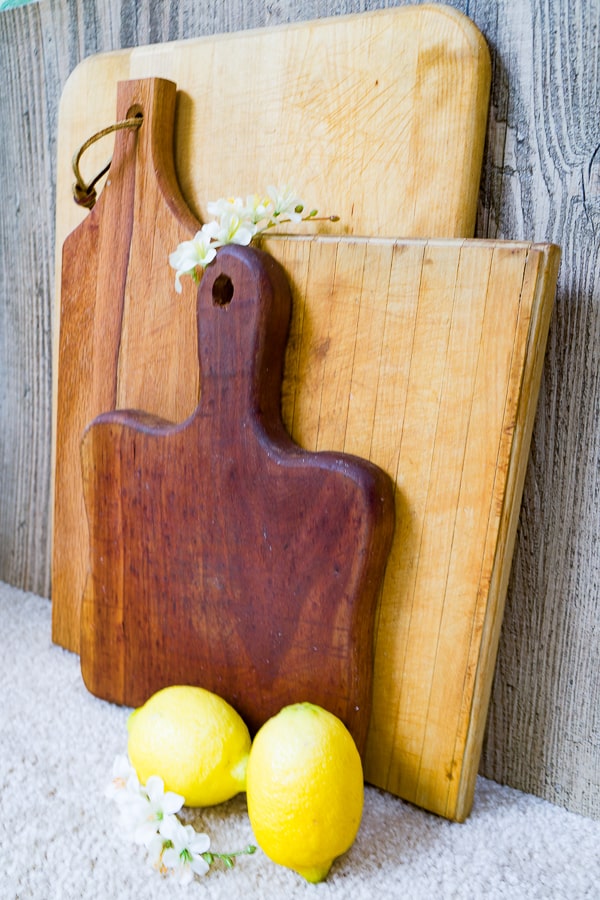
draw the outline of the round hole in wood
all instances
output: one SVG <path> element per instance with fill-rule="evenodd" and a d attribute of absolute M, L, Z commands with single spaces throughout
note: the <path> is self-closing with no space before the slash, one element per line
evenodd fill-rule
<path fill-rule="evenodd" d="M 214 281 L 212 289 L 212 296 L 214 304 L 221 307 L 226 306 L 231 302 L 234 292 L 234 286 L 229 276 L 222 272 Z"/>
<path fill-rule="evenodd" d="M 126 118 L 143 118 L 143 112 L 141 106 L 138 104 L 134 104 L 127 110 Z"/>

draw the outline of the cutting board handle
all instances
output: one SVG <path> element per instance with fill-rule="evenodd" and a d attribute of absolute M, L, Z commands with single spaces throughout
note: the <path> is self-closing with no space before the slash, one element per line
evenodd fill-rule
<path fill-rule="evenodd" d="M 175 171 L 173 142 L 174 138 L 177 89 L 175 82 L 161 78 L 144 78 L 117 82 L 117 120 L 140 116 L 144 121 L 138 130 L 124 129 L 116 132 L 113 156 L 108 176 L 107 185 L 114 182 L 125 185 L 133 192 L 136 187 L 134 204 L 121 205 L 121 199 L 112 192 L 104 191 L 100 197 L 119 205 L 121 213 L 129 210 L 133 212 L 134 224 L 147 218 L 152 226 L 153 220 L 144 207 L 145 201 L 152 197 L 147 188 L 156 190 L 179 222 L 193 232 L 198 228 L 198 222 L 182 196 Z"/>
<path fill-rule="evenodd" d="M 193 418 L 199 427 L 205 428 L 208 416 L 213 427 L 222 433 L 223 440 L 237 440 L 232 431 L 240 433 L 255 416 L 269 435 L 285 442 L 286 446 L 294 446 L 282 424 L 280 410 L 280 391 L 284 355 L 291 310 L 290 292 L 283 270 L 270 255 L 251 248 L 241 249 L 232 246 L 220 249 L 217 262 L 206 270 L 198 294 L 198 340 L 202 391 L 199 405 Z"/>

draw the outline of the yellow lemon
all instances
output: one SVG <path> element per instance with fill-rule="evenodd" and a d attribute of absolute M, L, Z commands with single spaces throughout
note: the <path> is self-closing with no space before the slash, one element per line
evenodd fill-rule
<path fill-rule="evenodd" d="M 267 856 L 277 863 L 294 870 L 310 882 L 316 883 L 325 879 L 335 858 L 348 850 L 354 841 L 361 821 L 364 795 L 363 771 L 359 754 L 351 735 L 339 718 L 319 706 L 308 703 L 298 703 L 284 708 L 265 723 L 254 738 L 248 763 L 246 790 L 249 816 L 256 840 Z"/>
<path fill-rule="evenodd" d="M 128 750 L 129 758 L 141 782 L 145 784 L 151 775 L 158 775 L 163 779 L 166 789 L 184 796 L 186 806 L 210 806 L 223 802 L 245 789 L 246 769 L 250 747 L 250 737 L 247 727 L 237 712 L 224 700 L 212 692 L 198 687 L 178 685 L 159 690 L 142 706 L 130 714 L 128 721 Z"/>

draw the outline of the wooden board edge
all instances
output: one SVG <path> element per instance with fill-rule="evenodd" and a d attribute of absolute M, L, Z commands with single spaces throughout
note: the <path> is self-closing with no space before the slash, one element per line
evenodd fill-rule
<path fill-rule="evenodd" d="M 530 256 L 537 257 L 538 270 L 527 343 L 526 356 L 518 407 L 516 424 L 509 460 L 505 498 L 497 541 L 497 551 L 490 584 L 475 678 L 464 754 L 455 806 L 447 809 L 447 817 L 460 822 L 465 821 L 472 809 L 494 676 L 502 622 L 520 514 L 522 498 L 542 376 L 548 335 L 553 310 L 560 259 L 560 248 L 553 244 L 531 244 Z M 529 390 L 523 390 L 523 385 L 529 384 Z M 474 715 L 477 709 L 485 715 Z"/>
<path fill-rule="evenodd" d="M 471 19 L 459 10 L 444 4 L 422 4 L 419 9 L 432 11 L 453 21 L 461 32 L 471 52 L 471 67 L 463 66 L 462 76 L 468 81 L 468 92 L 472 92 L 471 112 L 473 117 L 471 132 L 478 137 L 479 141 L 473 141 L 471 159 L 464 169 L 462 193 L 468 197 L 468 207 L 472 210 L 471 219 L 466 225 L 465 234 L 473 235 L 475 231 L 477 212 L 477 200 L 480 188 L 480 179 L 474 185 L 469 178 L 469 170 L 481 173 L 486 139 L 486 128 L 489 112 L 492 71 L 491 54 L 484 36 Z"/>
<path fill-rule="evenodd" d="M 67 175 L 59 170 L 61 160 L 71 159 L 78 147 L 64 148 L 65 129 L 61 126 L 68 114 L 72 96 L 80 89 L 80 79 L 84 78 L 93 83 L 94 73 L 98 71 L 104 54 L 98 54 L 87 58 L 76 66 L 65 82 L 59 103 L 56 160 L 56 181 L 57 191 L 55 233 L 55 249 L 54 300 L 52 307 L 52 387 L 51 410 L 51 461 L 49 514 L 51 571 L 52 571 L 55 503 L 56 439 L 58 403 L 58 369 L 60 334 L 62 269 L 63 244 L 68 234 L 63 234 L 60 228 L 61 224 L 59 194 L 66 193 Z M 74 649 L 68 636 L 71 628 L 64 629 L 53 605 L 52 612 L 52 637 L 54 642 L 70 650 Z M 126 49 L 111 53 L 123 66 L 123 78 L 126 74 L 130 51 Z M 89 215 L 87 210 L 81 208 L 78 225 Z M 105 144 L 100 152 L 107 153 Z M 115 109 L 116 107 L 116 82 L 115 84 Z M 52 599 L 52 578 L 50 595 Z M 72 174 L 71 183 L 75 180 Z"/>

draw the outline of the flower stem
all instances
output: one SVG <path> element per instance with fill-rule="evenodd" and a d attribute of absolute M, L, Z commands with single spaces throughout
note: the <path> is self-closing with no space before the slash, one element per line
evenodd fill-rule
<path fill-rule="evenodd" d="M 227 868 L 232 869 L 235 863 L 235 858 L 242 855 L 251 855 L 255 853 L 257 849 L 256 846 L 249 844 L 242 850 L 229 853 L 221 853 L 209 851 L 202 854 L 203 859 L 211 866 L 215 860 L 221 860 Z"/>

